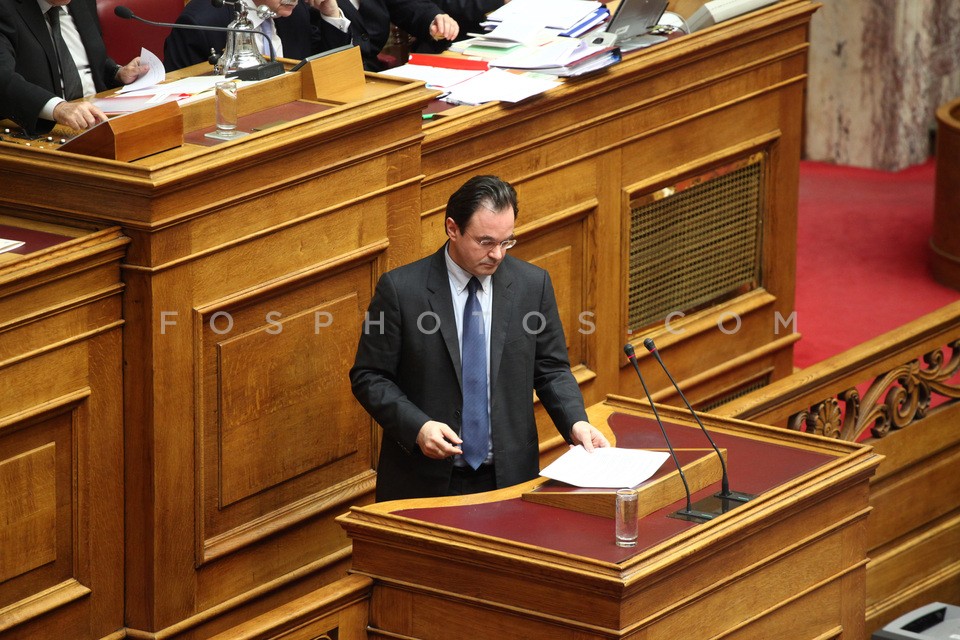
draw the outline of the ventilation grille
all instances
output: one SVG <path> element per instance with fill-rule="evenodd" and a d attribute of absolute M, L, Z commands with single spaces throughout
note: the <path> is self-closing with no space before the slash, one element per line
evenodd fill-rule
<path fill-rule="evenodd" d="M 759 286 L 760 272 L 760 236 L 763 171 L 763 154 L 755 154 L 749 158 L 634 200 L 631 205 L 628 293 L 628 333 L 643 330 L 678 312 L 686 313 L 714 305 Z"/>
<path fill-rule="evenodd" d="M 702 405 L 697 405 L 697 410 L 706 413 L 708 413 L 721 406 L 762 388 L 770 384 L 770 374 L 763 376 L 759 379 L 752 382 L 724 395 L 718 398 L 713 399 L 709 402 Z"/>

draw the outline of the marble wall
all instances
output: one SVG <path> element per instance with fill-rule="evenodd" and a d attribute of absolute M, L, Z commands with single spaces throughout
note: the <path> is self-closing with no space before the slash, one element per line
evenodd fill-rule
<path fill-rule="evenodd" d="M 935 113 L 938 106 L 960 96 L 960 0 L 821 0 L 823 4 L 812 20 L 805 139 L 805 158 L 839 164 L 890 170 L 897 170 L 926 161 L 931 154 L 930 133 L 936 129 Z"/>

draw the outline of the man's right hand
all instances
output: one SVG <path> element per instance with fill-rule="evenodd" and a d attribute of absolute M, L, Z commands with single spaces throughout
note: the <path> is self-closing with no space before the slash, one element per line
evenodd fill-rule
<path fill-rule="evenodd" d="M 97 124 L 106 121 L 107 117 L 101 109 L 88 102 L 82 101 L 80 102 L 61 102 L 54 108 L 53 113 L 54 119 L 57 123 L 76 130 L 84 130 Z"/>
<path fill-rule="evenodd" d="M 429 458 L 440 460 L 463 453 L 459 445 L 463 442 L 448 425 L 435 421 L 428 421 L 421 428 L 417 437 L 417 443 L 423 454 Z"/>

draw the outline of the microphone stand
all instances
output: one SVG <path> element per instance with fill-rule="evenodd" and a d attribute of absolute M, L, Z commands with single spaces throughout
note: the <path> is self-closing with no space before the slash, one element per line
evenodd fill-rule
<path fill-rule="evenodd" d="M 698 523 L 700 523 L 713 519 L 717 514 L 694 510 L 691 504 L 691 494 L 687 480 L 667 434 L 663 423 L 646 385 L 637 363 L 633 344 L 627 343 L 623 349 L 639 378 L 645 394 L 649 402 L 675 465 L 684 488 L 686 500 L 686 507 L 673 513 L 668 516 Z"/>
<path fill-rule="evenodd" d="M 672 384 L 679 394 L 683 402 L 701 429 L 713 448 L 720 460 L 722 471 L 721 491 L 714 496 L 724 500 L 732 500 L 738 502 L 747 502 L 756 496 L 730 490 L 726 463 L 719 449 L 708 431 L 665 365 L 652 338 L 646 338 L 643 344 L 658 362 Z"/>

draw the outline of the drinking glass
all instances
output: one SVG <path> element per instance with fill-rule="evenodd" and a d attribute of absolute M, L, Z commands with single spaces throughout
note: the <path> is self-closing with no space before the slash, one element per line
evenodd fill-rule
<path fill-rule="evenodd" d="M 638 537 L 638 505 L 639 497 L 637 491 L 633 489 L 619 489 L 616 494 L 615 523 L 616 546 L 627 547 L 636 546 Z"/>

